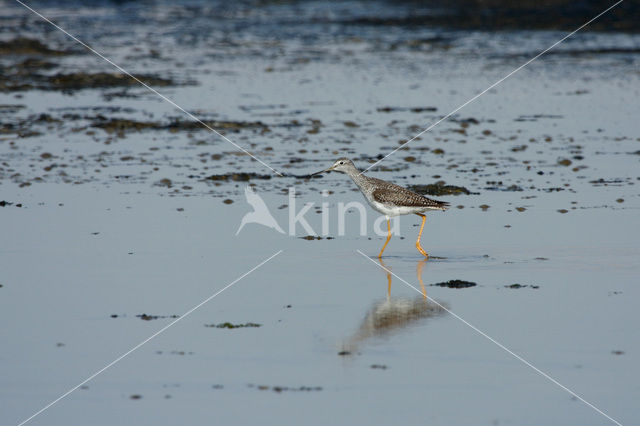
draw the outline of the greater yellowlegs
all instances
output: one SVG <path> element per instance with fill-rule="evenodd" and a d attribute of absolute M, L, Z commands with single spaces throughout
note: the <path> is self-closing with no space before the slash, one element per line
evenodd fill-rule
<path fill-rule="evenodd" d="M 428 259 L 428 255 L 420 245 L 420 241 L 426 219 L 425 212 L 432 210 L 446 211 L 450 203 L 430 199 L 400 186 L 383 180 L 366 176 L 360 172 L 349 158 L 339 158 L 328 169 L 312 174 L 315 175 L 332 171 L 337 171 L 349 175 L 367 200 L 371 207 L 385 216 L 387 221 L 388 231 L 387 238 L 378 256 L 381 257 L 391 237 L 390 218 L 398 215 L 415 214 L 423 218 L 416 243 L 416 249 Z"/>

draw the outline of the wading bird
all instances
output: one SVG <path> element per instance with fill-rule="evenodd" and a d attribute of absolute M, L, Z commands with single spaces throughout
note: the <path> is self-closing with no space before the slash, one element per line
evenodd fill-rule
<path fill-rule="evenodd" d="M 349 175 L 367 200 L 371 207 L 386 217 L 388 229 L 388 236 L 378 256 L 381 257 L 391 237 L 390 218 L 398 215 L 415 214 L 422 217 L 422 222 L 416 243 L 416 247 L 421 254 L 428 258 L 428 253 L 419 245 L 426 218 L 425 211 L 438 210 L 444 211 L 448 209 L 449 203 L 430 199 L 400 186 L 383 180 L 366 176 L 360 172 L 349 158 L 339 158 L 328 169 L 312 174 L 312 176 L 331 171 L 336 171 Z"/>

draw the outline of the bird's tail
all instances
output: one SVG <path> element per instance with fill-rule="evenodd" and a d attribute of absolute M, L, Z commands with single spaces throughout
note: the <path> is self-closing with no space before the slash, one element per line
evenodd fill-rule
<path fill-rule="evenodd" d="M 450 207 L 450 203 L 448 202 L 441 201 L 437 201 L 437 206 L 433 207 L 436 209 L 444 211 L 448 210 Z"/>

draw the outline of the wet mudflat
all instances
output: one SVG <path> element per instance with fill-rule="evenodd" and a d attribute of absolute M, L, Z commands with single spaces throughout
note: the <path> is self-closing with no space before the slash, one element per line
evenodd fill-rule
<path fill-rule="evenodd" d="M 367 236 L 359 236 L 359 213 L 348 212 L 344 235 L 339 235 L 337 204 L 362 199 L 346 176 L 333 174 L 311 179 L 304 176 L 327 167 L 338 156 L 350 156 L 361 169 L 370 165 L 564 35 L 560 30 L 495 32 L 402 23 L 403 10 L 381 4 L 376 23 L 358 3 L 345 3 L 340 15 L 328 4 L 237 6 L 107 4 L 92 7 L 39 5 L 39 10 L 199 118 L 282 173 L 282 178 L 228 143 L 13 4 L 2 8 L 0 111 L 0 308 L 2 424 L 17 424 L 172 321 L 172 327 L 34 419 L 33 424 L 214 424 L 391 424 L 603 424 L 606 419 L 449 314 L 456 313 L 625 425 L 637 422 L 638 301 L 640 177 L 638 37 L 635 33 L 590 32 L 571 39 L 373 168 L 369 173 L 452 203 L 450 212 L 429 214 L 422 244 L 433 257 L 425 265 L 413 245 L 419 218 L 400 217 L 400 235 L 391 239 L 383 265 L 398 276 L 390 278 L 374 258 L 385 239 L 374 232 L 375 213 L 368 209 Z M 245 186 L 253 185 L 284 232 L 249 223 L 236 236 L 242 217 L 253 209 L 245 200 Z M 313 239 L 302 225 L 289 229 L 290 187 L 295 187 L 296 213 L 308 202 L 316 203 L 305 216 L 312 230 L 322 234 L 322 203 L 329 203 L 329 232 Z M 189 315 L 185 313 L 281 249 L 280 254 Z M 421 280 L 431 301 L 421 297 Z"/>

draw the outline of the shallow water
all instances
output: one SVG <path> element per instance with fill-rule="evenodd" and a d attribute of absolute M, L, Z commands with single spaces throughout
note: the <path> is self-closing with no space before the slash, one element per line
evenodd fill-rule
<path fill-rule="evenodd" d="M 0 93 L 0 111 L 4 130 L 0 138 L 0 199 L 12 203 L 0 208 L 0 322 L 1 423 L 16 425 L 177 318 L 183 319 L 35 418 L 32 424 L 344 424 L 602 424 L 608 420 L 462 322 L 456 314 L 623 424 L 637 423 L 639 333 L 635 322 L 639 265 L 638 70 L 640 40 L 636 34 L 582 33 L 558 47 L 561 52 L 541 58 L 371 170 L 371 175 L 406 185 L 440 182 L 466 187 L 475 194 L 437 197 L 453 204 L 449 212 L 429 214 L 422 244 L 433 257 L 425 265 L 413 245 L 419 218 L 399 218 L 400 233 L 386 248 L 384 263 L 395 275 L 388 294 L 388 277 L 375 258 L 384 240 L 373 232 L 374 214 L 368 209 L 367 236 L 360 236 L 358 214 L 348 213 L 345 236 L 337 230 L 337 203 L 362 199 L 346 176 L 330 174 L 314 180 L 277 176 L 215 135 L 185 124 L 189 119 L 141 87 L 100 87 L 82 90 L 11 90 Z M 361 3 L 341 3 L 342 12 L 321 2 L 221 9 L 196 3 L 188 7 L 134 3 L 83 8 L 71 3 L 35 7 L 127 69 L 173 79 L 180 84 L 158 90 L 201 118 L 235 125 L 220 131 L 279 171 L 300 176 L 328 167 L 335 156 L 350 156 L 363 169 L 499 79 L 565 34 L 558 31 L 494 32 L 340 25 L 333 16 L 356 19 L 369 13 Z M 3 4 L 2 40 L 18 35 L 37 39 L 55 49 L 77 48 L 16 5 Z M 251 210 L 243 195 L 247 181 L 205 179 L 242 170 L 272 177 L 250 180 L 286 234 L 251 223 L 236 235 L 242 217 Z M 288 187 L 297 189 L 296 212 L 308 201 L 316 204 L 305 217 L 317 233 L 322 227 L 321 202 L 329 203 L 329 239 L 309 240 L 300 225 L 288 236 Z M 51 58 L 58 67 L 41 73 L 112 72 L 108 64 L 86 53 Z M 182 315 L 280 250 L 277 256 L 187 316 Z M 456 278 L 478 285 L 460 289 L 432 285 Z M 99 127 L 110 120 L 125 118 L 148 126 Z M 22 55 L 0 55 L 3 68 L 22 61 Z M 379 16 L 403 11 L 380 5 Z M 260 327 L 216 328 L 227 323 Z M 430 299 L 421 298 L 420 277 Z M 601 52 L 624 47 L 628 53 Z"/>

